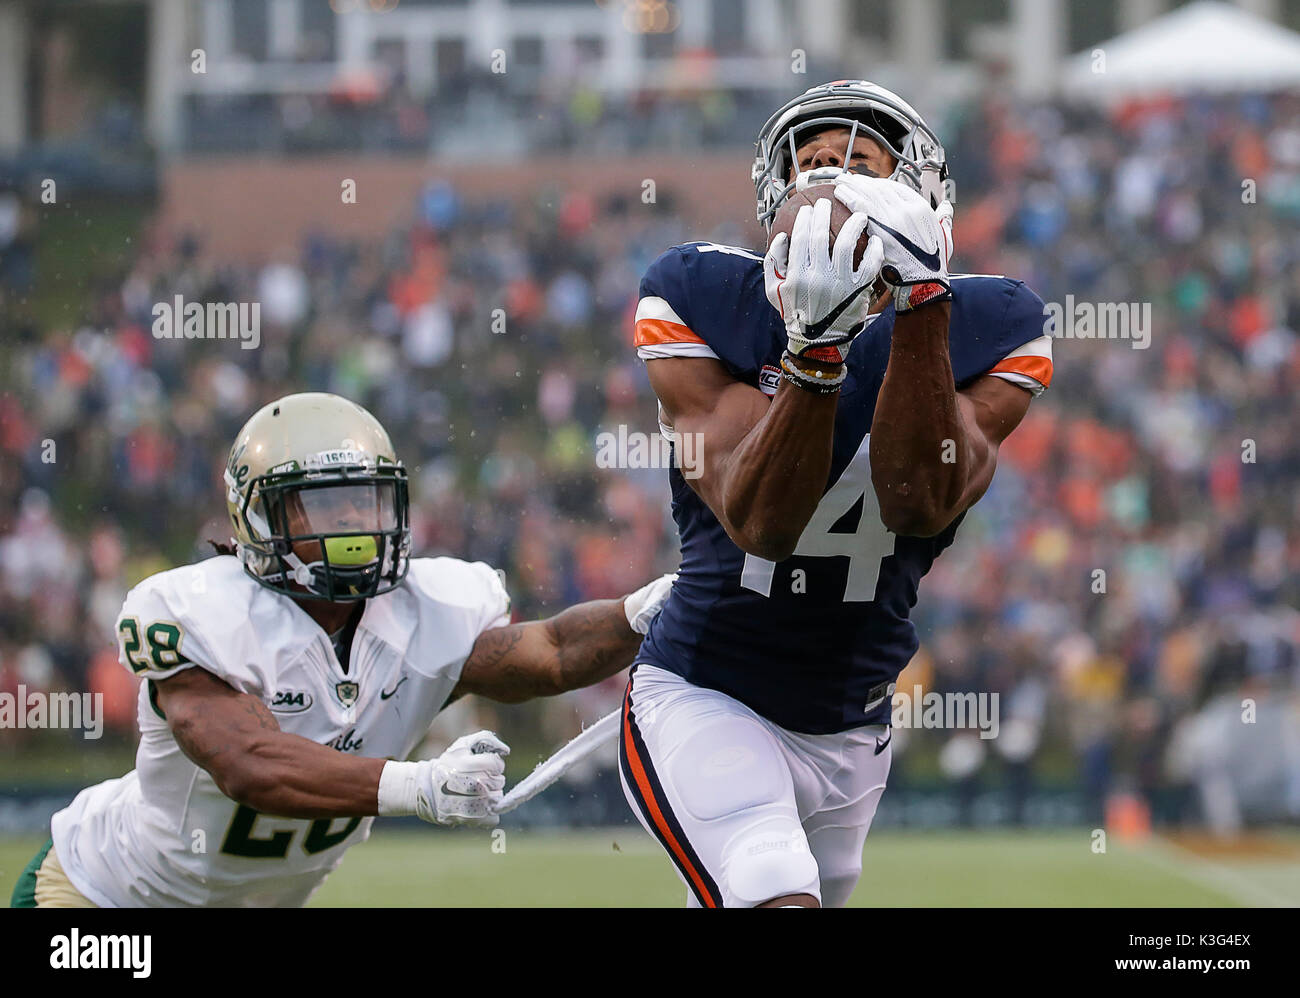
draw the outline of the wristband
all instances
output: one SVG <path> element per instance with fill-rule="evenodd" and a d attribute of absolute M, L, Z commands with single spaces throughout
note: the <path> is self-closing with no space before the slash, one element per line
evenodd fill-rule
<path fill-rule="evenodd" d="M 926 281 L 910 285 L 898 286 L 893 289 L 896 314 L 914 309 L 923 305 L 944 301 L 951 301 L 952 293 L 948 285 L 938 281 Z"/>
<path fill-rule="evenodd" d="M 847 365 L 842 364 L 838 372 L 832 375 L 802 370 L 788 351 L 781 356 L 781 371 L 784 379 L 802 390 L 818 394 L 833 394 L 839 390 L 847 375 Z"/>
<path fill-rule="evenodd" d="M 643 635 L 648 633 L 649 626 L 654 617 L 662 608 L 677 574 L 673 573 L 656 579 L 625 597 L 623 603 L 624 614 L 630 629 L 636 633 Z"/>
<path fill-rule="evenodd" d="M 377 797 L 377 815 L 387 817 L 393 817 L 413 815 L 417 813 L 418 805 L 419 768 L 423 763 L 387 761 L 381 771 Z"/>

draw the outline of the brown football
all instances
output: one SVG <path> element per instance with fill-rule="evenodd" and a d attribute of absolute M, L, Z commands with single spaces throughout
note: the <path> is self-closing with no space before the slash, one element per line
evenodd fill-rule
<path fill-rule="evenodd" d="M 812 185 L 802 192 L 797 191 L 790 195 L 775 215 L 769 237 L 769 245 L 779 232 L 785 232 L 789 237 L 800 208 L 825 198 L 831 200 L 830 243 L 832 248 L 842 226 L 852 216 L 850 210 L 834 197 L 835 186 L 832 182 Z M 869 241 L 869 231 L 864 229 L 855 248 L 853 264 L 856 268 L 860 263 Z"/>

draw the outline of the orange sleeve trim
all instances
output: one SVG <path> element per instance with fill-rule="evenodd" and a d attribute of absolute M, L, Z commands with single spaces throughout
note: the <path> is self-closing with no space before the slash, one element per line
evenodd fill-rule
<path fill-rule="evenodd" d="M 693 332 L 683 324 L 667 320 L 645 318 L 635 322 L 634 345 L 638 347 L 677 343 L 705 344 L 705 340 Z"/>
<path fill-rule="evenodd" d="M 1033 378 L 1045 386 L 1050 386 L 1053 372 L 1053 365 L 1050 359 L 1044 357 L 1024 356 L 1005 358 L 987 372 L 991 374 L 996 373 L 1014 373 Z"/>

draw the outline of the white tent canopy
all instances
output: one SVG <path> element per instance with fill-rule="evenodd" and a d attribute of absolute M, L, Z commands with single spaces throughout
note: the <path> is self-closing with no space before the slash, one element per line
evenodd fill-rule
<path fill-rule="evenodd" d="M 1230 92 L 1300 88 L 1300 34 L 1231 5 L 1213 0 L 1200 0 L 1071 57 L 1064 65 L 1061 90 L 1066 97 L 1101 100 L 1158 93 Z"/>

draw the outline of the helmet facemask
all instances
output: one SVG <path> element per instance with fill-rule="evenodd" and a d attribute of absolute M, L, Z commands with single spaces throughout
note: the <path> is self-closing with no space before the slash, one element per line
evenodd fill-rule
<path fill-rule="evenodd" d="M 409 565 L 410 538 L 407 478 L 401 465 L 381 464 L 377 467 L 363 464 L 330 467 L 327 471 L 270 473 L 253 478 L 243 491 L 239 509 L 249 541 L 239 544 L 239 555 L 248 570 L 266 587 L 293 597 L 343 602 L 365 599 L 390 591 L 403 580 Z"/>
<path fill-rule="evenodd" d="M 904 183 L 925 196 L 936 209 L 942 199 L 955 200 L 943 149 L 936 135 L 909 106 L 883 89 L 864 82 L 853 84 L 836 84 L 815 88 L 786 104 L 771 117 L 759 134 L 752 176 L 756 191 L 758 221 L 770 231 L 772 219 L 786 199 L 801 186 L 832 179 L 835 174 L 846 171 L 857 136 L 869 136 L 894 158 L 896 166 L 889 178 Z M 822 167 L 812 171 L 799 171 L 797 151 L 803 139 L 827 128 L 845 128 L 850 130 L 844 168 Z"/>

